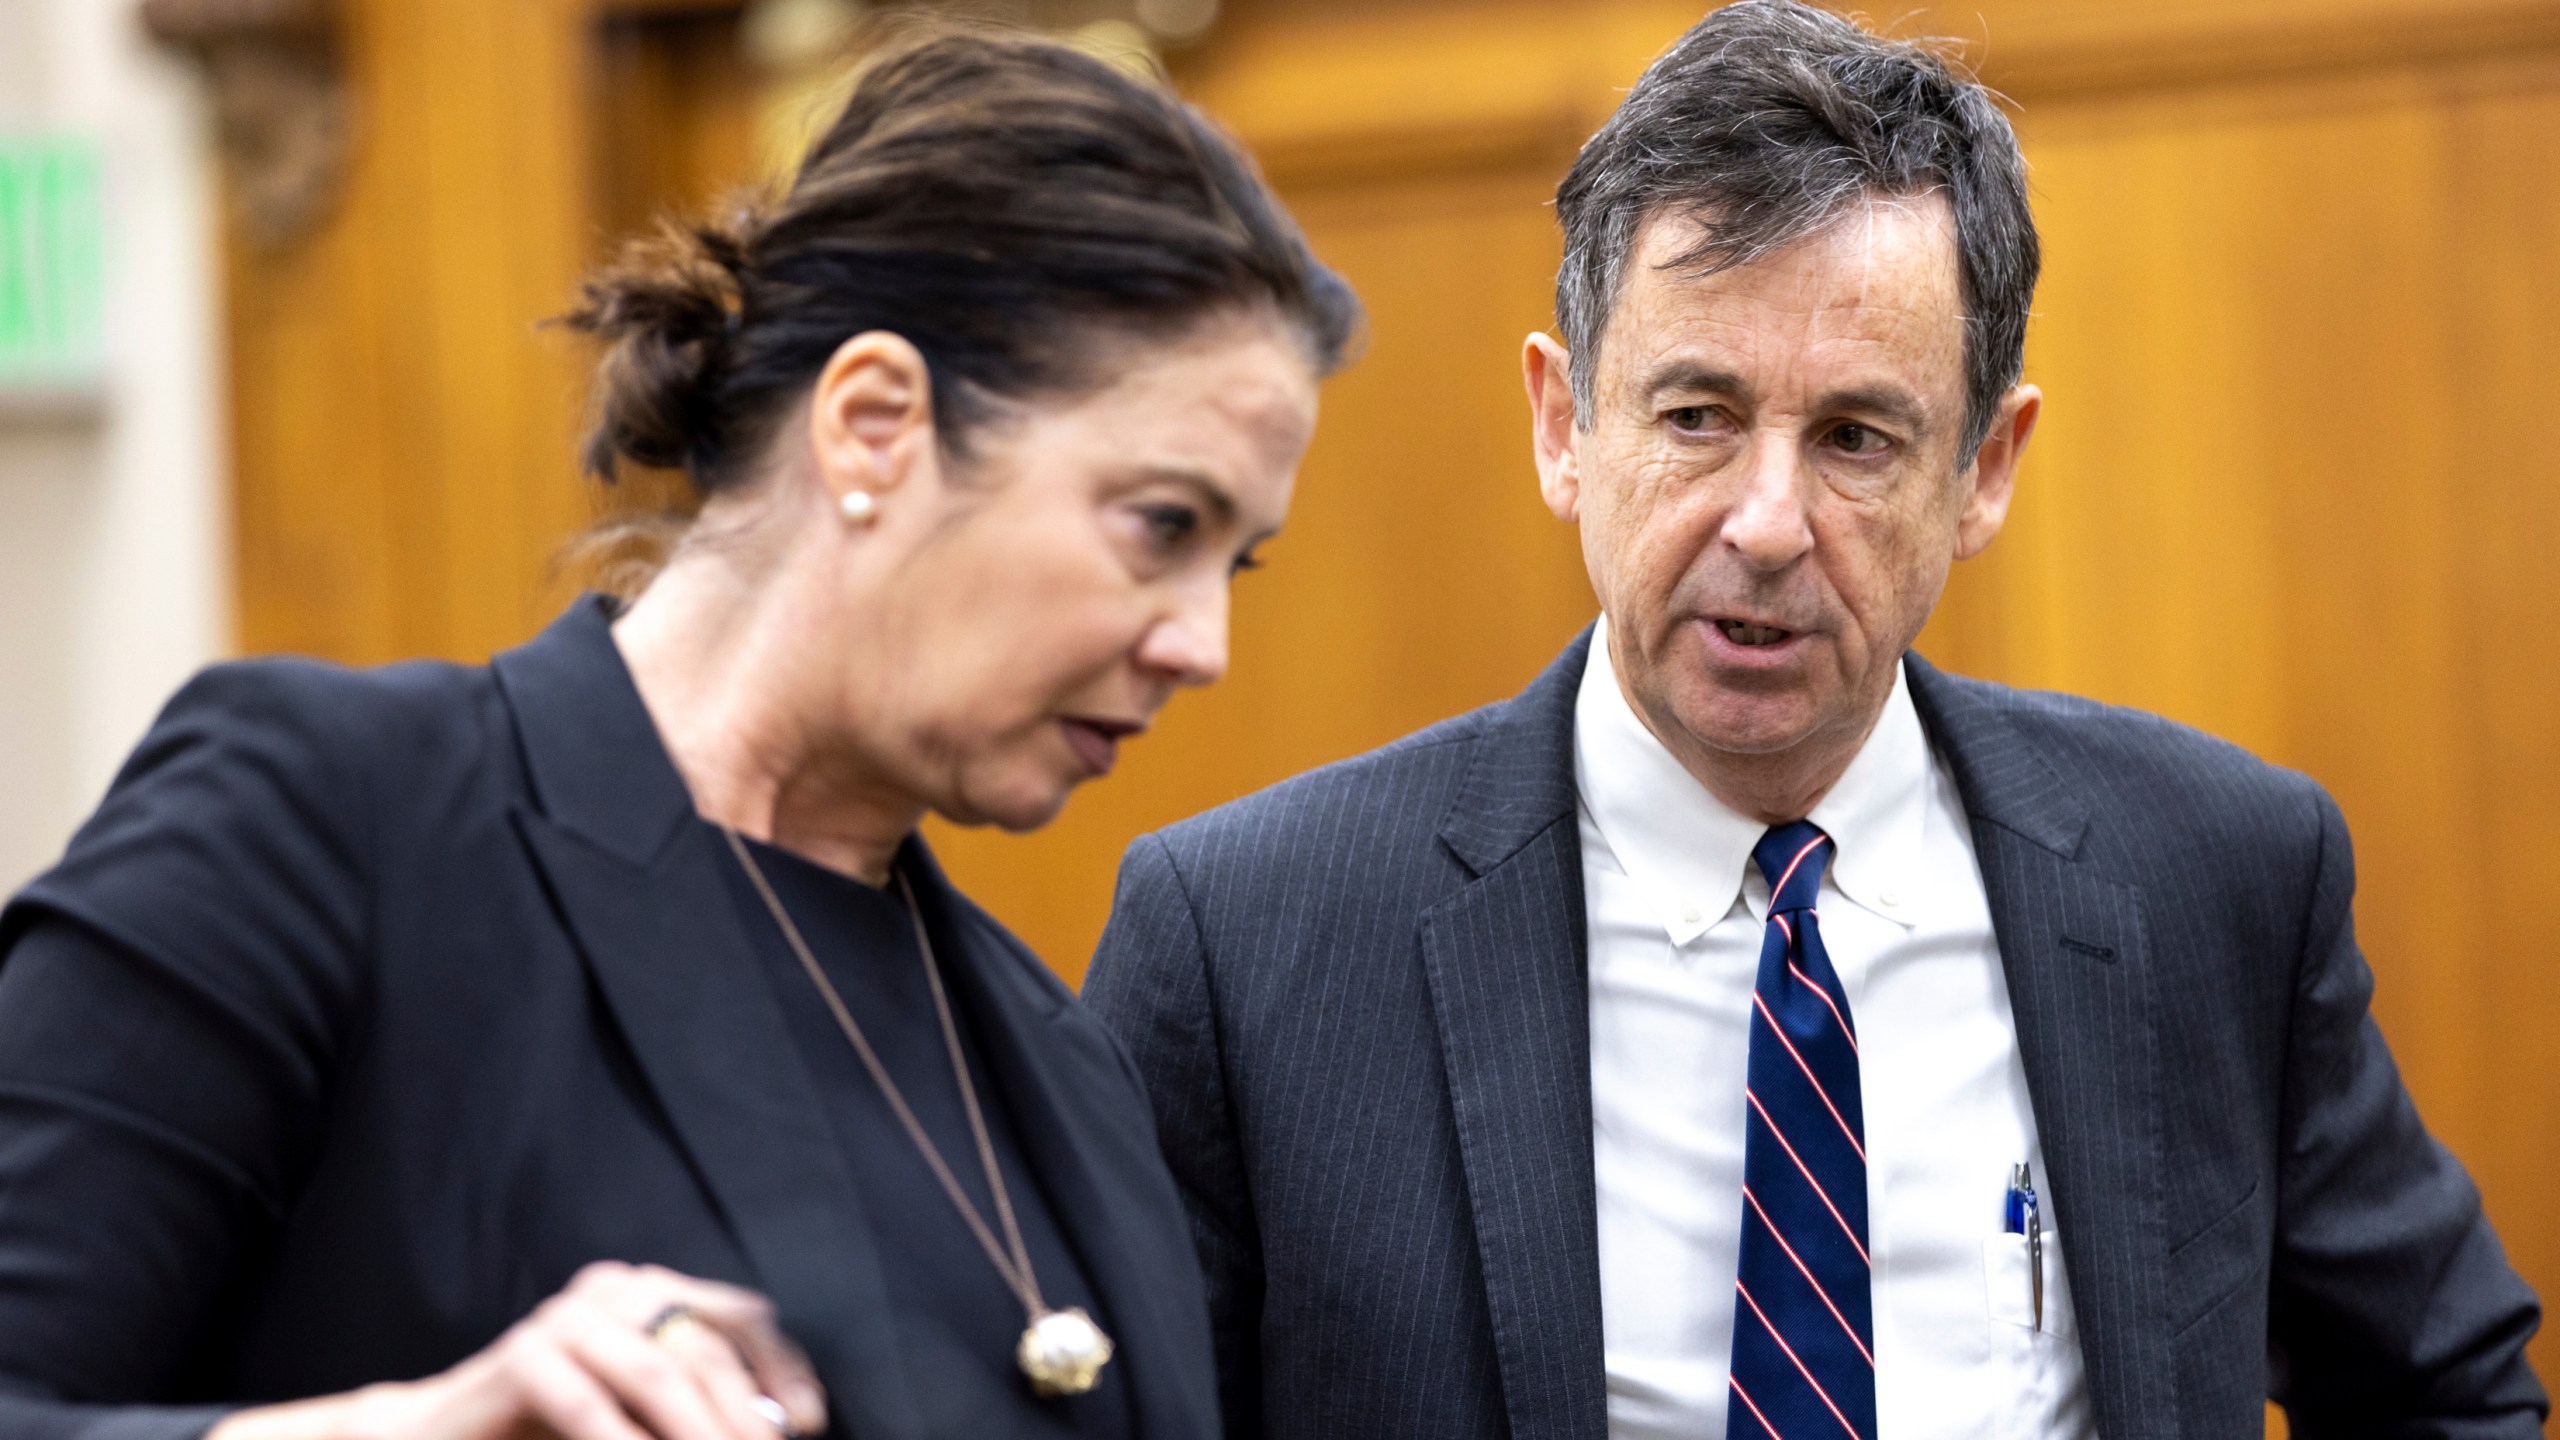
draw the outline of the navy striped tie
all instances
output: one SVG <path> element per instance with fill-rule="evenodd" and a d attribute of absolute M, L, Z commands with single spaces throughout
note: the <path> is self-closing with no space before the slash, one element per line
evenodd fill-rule
<path fill-rule="evenodd" d="M 1729 1440 L 1806 1440 L 1842 1436 L 1874 1440 L 1876 1425 L 1866 1172 L 1857 1044 L 1846 997 L 1821 941 L 1814 907 L 1833 844 L 1817 826 L 1800 822 L 1772 828 L 1755 847 L 1754 859 L 1773 891 L 1755 990 L 1748 1054 L 1744 1198 L 1726 1434 Z"/>

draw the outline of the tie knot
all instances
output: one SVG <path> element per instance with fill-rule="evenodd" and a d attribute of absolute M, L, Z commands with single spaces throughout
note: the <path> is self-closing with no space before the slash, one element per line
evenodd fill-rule
<path fill-rule="evenodd" d="M 1754 860 L 1772 890 L 1771 913 L 1813 909 L 1831 850 L 1830 838 L 1808 820 L 1772 827 L 1754 848 Z"/>

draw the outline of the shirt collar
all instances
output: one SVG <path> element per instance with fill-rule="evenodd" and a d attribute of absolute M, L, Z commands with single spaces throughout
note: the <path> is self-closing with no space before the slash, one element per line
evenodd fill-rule
<path fill-rule="evenodd" d="M 1675 945 L 1686 945 L 1730 912 L 1738 896 L 1765 917 L 1768 889 L 1751 865 L 1751 853 L 1768 827 L 1724 805 L 1690 774 L 1634 713 L 1614 675 L 1605 616 L 1595 629 L 1576 704 L 1576 780 L 1582 806 Z M 1831 881 L 1850 901 L 1904 927 L 1916 924 L 1932 761 L 1903 668 L 1898 663 L 1894 687 L 1873 731 L 1841 777 L 1807 817 L 1836 842 Z"/>

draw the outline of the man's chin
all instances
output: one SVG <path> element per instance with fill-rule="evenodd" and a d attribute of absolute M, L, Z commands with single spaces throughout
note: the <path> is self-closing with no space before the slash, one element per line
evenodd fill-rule
<path fill-rule="evenodd" d="M 1796 695 L 1739 695 L 1723 692 L 1710 697 L 1691 700 L 1676 707 L 1679 725 L 1690 745 L 1710 754 L 1741 758 L 1782 756 L 1805 744 L 1820 728 L 1820 709 Z"/>

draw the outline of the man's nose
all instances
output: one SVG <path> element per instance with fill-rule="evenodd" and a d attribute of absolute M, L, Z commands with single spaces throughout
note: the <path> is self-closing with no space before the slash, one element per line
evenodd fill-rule
<path fill-rule="evenodd" d="M 1754 567 L 1768 572 L 1782 569 L 1809 553 L 1814 542 L 1809 513 L 1811 471 L 1791 437 L 1765 431 L 1756 436 L 1743 461 L 1738 493 L 1724 523 L 1721 538 Z"/>
<path fill-rule="evenodd" d="M 1221 679 L 1229 661 L 1229 587 L 1223 577 L 1215 582 L 1188 588 L 1176 605 L 1158 617 L 1141 638 L 1137 657 L 1141 665 L 1182 686 L 1204 686 Z"/>

